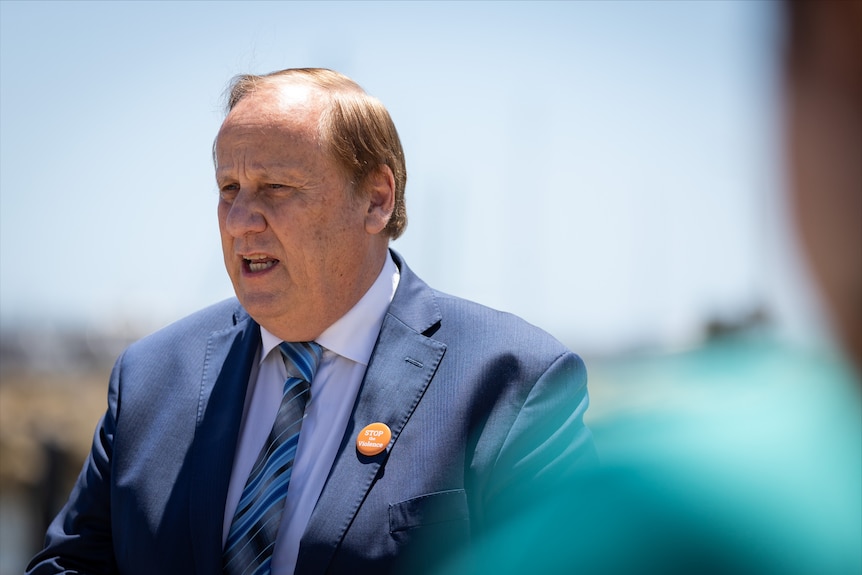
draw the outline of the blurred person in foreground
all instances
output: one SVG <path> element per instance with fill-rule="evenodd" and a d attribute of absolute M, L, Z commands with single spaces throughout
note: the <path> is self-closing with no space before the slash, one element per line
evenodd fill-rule
<path fill-rule="evenodd" d="M 107 412 L 98 426 L 91 452 L 68 502 L 48 530 L 45 547 L 31 562 L 28 573 L 155 574 L 419 573 L 498 522 L 523 493 L 574 460 L 591 460 L 595 451 L 582 418 L 588 402 L 584 362 L 549 335 L 519 319 L 430 289 L 388 245 L 406 226 L 404 158 L 396 129 L 383 105 L 342 74 L 322 69 L 291 69 L 262 76 L 240 76 L 231 85 L 227 115 L 214 143 L 215 172 L 219 190 L 218 215 L 224 258 L 237 297 L 210 307 L 133 344 L 118 359 L 110 380 Z M 435 557 L 411 563 L 411 548 L 435 547 Z"/>
<path fill-rule="evenodd" d="M 755 574 L 846 575 L 862 573 L 862 250 L 862 1 L 797 1 L 786 4 L 788 25 L 785 68 L 787 154 L 796 227 L 844 353 L 798 348 L 753 336 L 727 340 L 673 358 L 624 364 L 615 373 L 661 397 L 659 404 L 643 413 L 625 413 L 610 421 L 592 425 L 602 467 L 568 478 L 541 503 L 499 529 L 472 552 L 440 570 L 447 575 L 467 573 L 714 574 Z"/>

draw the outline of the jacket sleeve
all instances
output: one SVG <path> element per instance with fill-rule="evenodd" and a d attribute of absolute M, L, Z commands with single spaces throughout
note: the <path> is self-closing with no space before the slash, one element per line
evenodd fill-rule
<path fill-rule="evenodd" d="M 502 444 L 487 488 L 484 494 L 485 524 L 494 524 L 527 505 L 540 493 L 571 476 L 574 470 L 595 464 L 597 459 L 591 432 L 586 426 L 583 418 L 589 404 L 586 369 L 580 357 L 571 352 L 565 352 L 553 361 L 531 388 L 519 410 Z"/>
<path fill-rule="evenodd" d="M 26 575 L 70 574 L 105 575 L 118 573 L 113 551 L 111 517 L 111 478 L 112 456 L 118 404 L 119 367 L 122 356 L 112 372 L 108 396 L 108 409 L 97 426 L 91 450 L 67 502 L 48 528 L 44 548 L 33 558 L 26 571 Z"/>

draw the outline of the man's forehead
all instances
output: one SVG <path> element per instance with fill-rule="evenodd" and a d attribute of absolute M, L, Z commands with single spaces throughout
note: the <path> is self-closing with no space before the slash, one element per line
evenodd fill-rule
<path fill-rule="evenodd" d="M 322 98 L 304 86 L 291 86 L 276 90 L 268 88 L 257 89 L 238 102 L 225 119 L 218 133 L 217 140 L 229 135 L 251 137 L 268 135 L 294 138 L 298 137 L 318 139 L 319 133 L 318 127 L 322 108 Z"/>

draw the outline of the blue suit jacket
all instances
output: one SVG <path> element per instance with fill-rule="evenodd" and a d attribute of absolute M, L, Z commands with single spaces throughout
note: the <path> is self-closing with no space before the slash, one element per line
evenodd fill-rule
<path fill-rule="evenodd" d="M 539 482 L 593 456 L 592 440 L 581 419 L 587 406 L 586 375 L 582 361 L 546 333 L 513 316 L 431 290 L 393 253 L 402 278 L 384 322 L 336 459 L 301 542 L 296 573 L 375 573 L 424 571 L 530 497 L 524 487 L 540 488 Z M 107 412 L 98 426 L 90 455 L 67 504 L 48 530 L 45 549 L 32 561 L 28 573 L 121 573 L 130 575 L 221 574 L 224 507 L 251 365 L 260 341 L 259 327 L 234 299 L 197 313 L 133 344 L 119 357 L 111 376 Z M 388 451 L 366 458 L 355 450 L 355 437 L 366 424 L 380 421 L 393 430 Z"/>

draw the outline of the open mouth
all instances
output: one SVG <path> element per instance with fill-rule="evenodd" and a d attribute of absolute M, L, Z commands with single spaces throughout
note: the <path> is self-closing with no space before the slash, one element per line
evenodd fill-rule
<path fill-rule="evenodd" d="M 246 270 L 252 273 L 258 273 L 271 268 L 277 264 L 279 260 L 261 255 L 254 255 L 243 258 L 243 263 Z"/>

